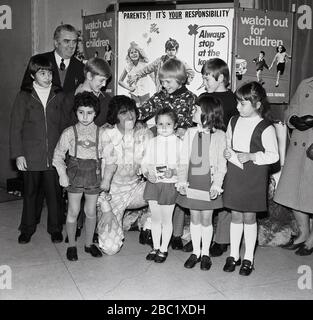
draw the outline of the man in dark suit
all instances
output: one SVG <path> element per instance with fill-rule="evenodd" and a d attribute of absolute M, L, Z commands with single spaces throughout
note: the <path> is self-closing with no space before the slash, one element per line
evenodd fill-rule
<path fill-rule="evenodd" d="M 74 96 L 75 91 L 79 84 L 84 83 L 84 64 L 74 57 L 77 46 L 78 38 L 78 32 L 72 25 L 64 24 L 57 27 L 54 33 L 54 45 L 55 49 L 53 51 L 39 54 L 46 57 L 52 64 L 53 69 L 52 72 L 52 85 L 62 89 L 65 94 L 67 94 L 68 98 L 72 95 Z M 37 198 L 36 212 L 37 222 L 38 224 L 40 222 L 40 218 L 43 204 L 44 195 L 42 191 Z M 22 89 L 32 86 L 33 80 L 27 66 L 21 86 Z M 52 240 L 55 243 L 63 241 L 62 233 L 55 233 Z M 65 203 L 62 203 L 63 211 L 65 211 Z M 81 220 L 84 217 L 81 214 Z M 80 221 L 80 225 L 82 226 L 82 221 Z"/>
<path fill-rule="evenodd" d="M 74 27 L 68 24 L 64 24 L 57 27 L 54 33 L 54 50 L 50 52 L 42 53 L 42 55 L 47 57 L 52 62 L 53 68 L 53 75 L 52 84 L 60 88 L 62 88 L 65 93 L 73 93 L 74 95 L 75 90 L 79 84 L 84 82 L 84 64 L 74 57 L 74 54 L 76 50 L 78 38 L 78 32 Z M 26 69 L 21 87 L 22 89 L 29 86 L 33 81 L 28 71 Z"/>

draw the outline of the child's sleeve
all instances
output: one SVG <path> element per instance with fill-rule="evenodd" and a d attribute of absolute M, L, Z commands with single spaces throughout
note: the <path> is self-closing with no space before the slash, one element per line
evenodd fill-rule
<path fill-rule="evenodd" d="M 52 163 L 54 167 L 55 167 L 57 171 L 59 176 L 67 175 L 66 174 L 66 169 L 67 167 L 65 162 L 65 158 L 66 154 L 69 149 L 70 131 L 72 130 L 69 128 L 65 130 L 64 130 L 55 148 Z"/>
<path fill-rule="evenodd" d="M 227 127 L 226 136 L 226 147 L 232 149 L 232 133 L 231 122 L 230 120 Z"/>
<path fill-rule="evenodd" d="M 152 97 L 147 100 L 138 108 L 139 114 L 138 120 L 145 120 L 150 118 L 154 116 L 156 112 L 156 110 L 154 100 L 157 94 L 154 94 Z"/>
<path fill-rule="evenodd" d="M 188 169 L 190 153 L 190 145 L 191 133 L 191 129 L 187 129 L 180 147 L 181 149 L 179 163 L 177 170 L 177 177 L 178 181 L 177 185 L 185 185 L 187 184 L 188 176 Z"/>
<path fill-rule="evenodd" d="M 160 62 L 160 58 L 157 59 L 144 67 L 138 71 L 135 75 L 136 76 L 139 78 L 141 78 L 157 70 L 157 67 Z"/>
<path fill-rule="evenodd" d="M 219 136 L 217 142 L 214 144 L 216 148 L 215 154 L 217 158 L 214 162 L 216 164 L 213 168 L 213 175 L 212 188 L 220 192 L 223 192 L 222 188 L 223 182 L 227 169 L 227 161 L 224 157 L 223 153 L 226 147 L 226 134 L 222 131 L 218 131 Z"/>
<path fill-rule="evenodd" d="M 10 134 L 10 154 L 11 158 L 15 159 L 20 156 L 24 156 L 23 143 L 22 144 L 23 124 L 25 116 L 25 107 L 23 104 L 22 94 L 20 93 L 19 93 L 16 98 L 13 107 L 11 115 Z"/>
<path fill-rule="evenodd" d="M 274 126 L 271 125 L 264 130 L 261 137 L 262 143 L 263 146 L 265 150 L 264 152 L 260 151 L 256 153 L 256 160 L 253 162 L 257 165 L 265 165 L 277 162 L 279 159 L 278 145 L 277 141 L 276 132 Z"/>

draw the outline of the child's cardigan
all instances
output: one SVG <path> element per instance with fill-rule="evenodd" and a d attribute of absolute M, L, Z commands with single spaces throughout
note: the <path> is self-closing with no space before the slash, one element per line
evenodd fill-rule
<path fill-rule="evenodd" d="M 227 168 L 226 164 L 227 162 L 223 155 L 223 153 L 226 147 L 226 135 L 224 131 L 218 129 L 213 133 L 211 134 L 211 138 L 209 154 L 210 160 L 209 158 L 211 173 L 211 178 L 212 188 L 219 192 L 223 192 L 222 186 L 225 174 L 226 174 Z M 199 133 L 202 129 L 198 127 L 188 128 L 183 140 L 181 159 L 181 162 L 178 169 L 178 180 L 177 187 L 182 186 L 188 185 L 188 170 L 190 158 L 191 157 L 192 145 L 195 135 Z"/>

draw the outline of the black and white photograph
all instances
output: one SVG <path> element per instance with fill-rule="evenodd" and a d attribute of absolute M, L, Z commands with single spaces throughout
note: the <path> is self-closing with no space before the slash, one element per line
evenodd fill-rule
<path fill-rule="evenodd" d="M 313 48 L 313 0 L 307 0 L 22 0 L 0 0 L 0 15 L 0 300 L 6 310 L 8 301 L 65 301 L 68 314 L 72 316 L 93 315 L 104 319 L 182 317 L 208 318 L 213 309 L 235 312 L 235 305 L 224 306 L 216 301 L 313 301 L 313 67 L 311 55 Z M 71 301 L 87 301 L 85 305 L 70 305 Z"/>

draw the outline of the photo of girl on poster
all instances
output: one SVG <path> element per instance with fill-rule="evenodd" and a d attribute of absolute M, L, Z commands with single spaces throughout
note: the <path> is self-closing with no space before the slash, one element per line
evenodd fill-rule
<path fill-rule="evenodd" d="M 286 49 L 283 45 L 279 45 L 276 49 L 277 52 L 269 68 L 270 71 L 276 61 L 277 66 L 276 67 L 276 71 L 277 73 L 275 87 L 278 87 L 279 85 L 280 76 L 284 74 L 285 66 L 287 59 L 291 59 L 291 56 L 287 54 Z"/>
<path fill-rule="evenodd" d="M 147 65 L 149 61 L 144 51 L 136 42 L 132 41 L 128 49 L 126 59 L 126 65 L 122 72 L 118 82 L 120 86 L 129 91 L 130 97 L 134 99 L 138 107 L 150 97 L 150 90 L 151 92 L 150 84 L 153 85 L 152 73 L 151 75 L 140 78 L 135 82 L 130 82 L 131 76 L 137 73 L 141 69 Z"/>

